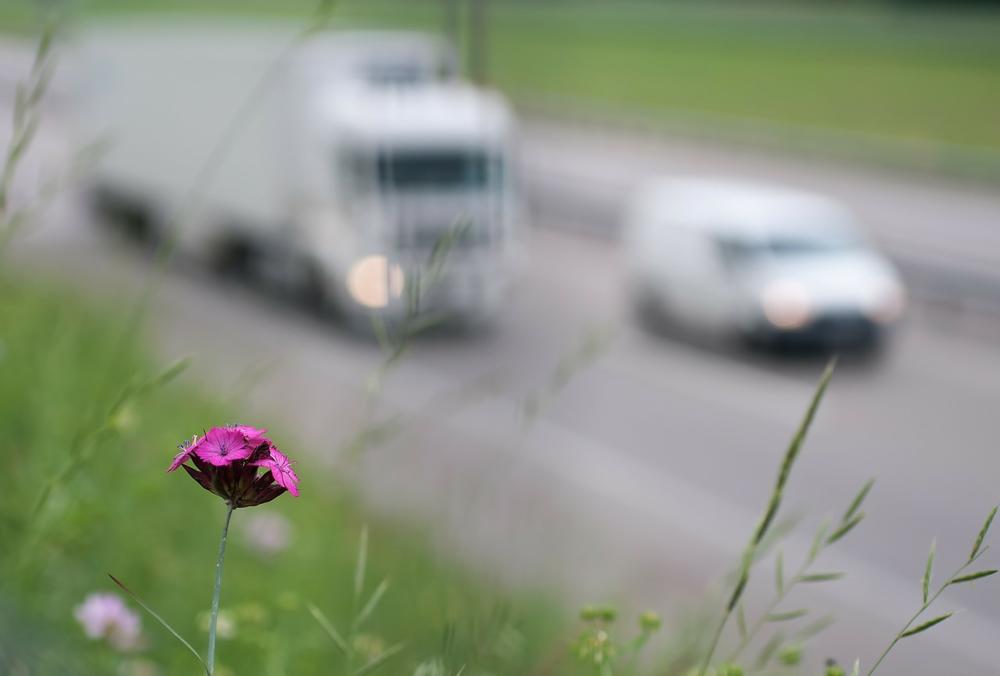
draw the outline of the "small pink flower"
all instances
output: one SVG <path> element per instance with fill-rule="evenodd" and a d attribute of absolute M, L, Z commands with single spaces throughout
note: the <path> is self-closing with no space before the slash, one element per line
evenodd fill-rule
<path fill-rule="evenodd" d="M 272 445 L 269 449 L 269 455 L 254 464 L 270 469 L 276 483 L 286 489 L 292 496 L 299 496 L 298 487 L 299 480 L 291 465 L 290 459 Z"/>
<path fill-rule="evenodd" d="M 249 444 L 245 435 L 235 427 L 216 427 L 208 431 L 203 438 L 196 442 L 190 450 L 196 456 L 207 463 L 218 467 L 227 466 L 238 460 L 244 460 L 254 453 L 255 447 Z"/>
<path fill-rule="evenodd" d="M 141 621 L 138 615 L 128 607 L 118 595 L 112 593 L 96 592 L 87 596 L 83 603 L 75 608 L 74 616 L 81 625 L 88 638 L 95 640 L 106 639 L 111 646 L 120 651 L 130 651 L 139 648 L 141 644 Z"/>
<path fill-rule="evenodd" d="M 167 470 L 171 472 L 182 467 L 189 476 L 207 490 L 221 497 L 234 508 L 254 506 L 271 501 L 286 491 L 298 497 L 298 479 L 287 456 L 281 453 L 266 436 L 266 430 L 244 425 L 211 428 L 203 437 L 194 437 L 189 443 L 182 445 Z M 261 468 L 267 470 L 259 474 Z"/>

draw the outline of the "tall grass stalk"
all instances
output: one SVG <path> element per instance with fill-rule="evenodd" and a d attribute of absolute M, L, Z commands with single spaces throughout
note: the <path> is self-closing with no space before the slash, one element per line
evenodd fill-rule
<path fill-rule="evenodd" d="M 697 672 L 699 676 L 705 676 L 710 666 L 726 626 L 743 595 L 747 586 L 757 550 L 773 522 L 782 502 L 786 485 L 795 462 L 799 455 L 801 447 L 832 376 L 837 358 L 832 358 L 826 367 L 821 377 L 810 404 L 783 458 L 775 485 L 765 511 L 748 544 L 744 550 L 736 583 L 714 631 L 708 648 Z"/>

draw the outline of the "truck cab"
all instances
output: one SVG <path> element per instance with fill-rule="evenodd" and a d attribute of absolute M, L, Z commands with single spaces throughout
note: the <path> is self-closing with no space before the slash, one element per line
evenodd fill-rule
<path fill-rule="evenodd" d="M 300 203 L 317 207 L 302 218 L 302 234 L 311 270 L 322 270 L 325 295 L 337 307 L 352 313 L 375 310 L 393 318 L 413 311 L 407 284 L 421 284 L 421 309 L 474 319 L 486 318 L 498 308 L 508 276 L 518 209 L 511 173 L 514 128 L 512 115 L 501 97 L 454 80 L 414 87 L 387 88 L 364 85 L 349 88 L 335 87 L 316 98 L 305 135 L 313 140 L 302 150 L 310 156 L 300 164 L 314 167 Z M 434 251 L 448 242 L 444 268 L 430 281 L 427 268 Z"/>

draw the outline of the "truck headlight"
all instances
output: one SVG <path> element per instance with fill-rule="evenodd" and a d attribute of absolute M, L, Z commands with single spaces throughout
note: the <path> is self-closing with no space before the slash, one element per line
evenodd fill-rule
<path fill-rule="evenodd" d="M 349 294 L 355 302 L 367 308 L 376 309 L 385 308 L 391 299 L 401 297 L 404 286 L 404 272 L 398 264 L 392 263 L 383 255 L 370 255 L 355 261 L 349 269 L 346 282 Z"/>
<path fill-rule="evenodd" d="M 761 303 L 764 316 L 771 325 L 782 330 L 795 330 L 803 327 L 810 321 L 812 310 L 810 296 L 806 288 L 799 282 L 789 279 L 778 279 L 766 285 L 761 294 Z"/>

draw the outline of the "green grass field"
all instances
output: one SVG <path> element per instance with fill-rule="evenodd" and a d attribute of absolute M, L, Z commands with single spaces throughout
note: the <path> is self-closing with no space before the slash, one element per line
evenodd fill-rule
<path fill-rule="evenodd" d="M 886 139 L 916 149 L 942 145 L 1000 153 L 1000 14 L 969 10 L 905 11 L 896 5 L 805 3 L 707 3 L 570 0 L 494 2 L 490 42 L 493 79 L 518 98 L 561 97 L 712 126 L 737 121 L 808 130 L 843 132 Z M 84 0 L 81 15 L 108 15 L 140 10 L 304 17 L 315 5 L 308 0 L 253 0 L 246 2 L 177 0 Z M 346 0 L 338 9 L 340 20 L 353 24 L 418 26 L 437 30 L 444 25 L 440 2 L 429 0 Z M 0 25 L 23 30 L 32 23 L 28 0 L 13 0 L 0 9 Z"/>
<path fill-rule="evenodd" d="M 92 444 L 78 444 L 82 433 L 96 428 L 108 407 L 127 384 L 145 380 L 155 372 L 135 340 L 122 340 L 122 314 L 88 306 L 63 291 L 9 283 L 0 278 L 0 423 L 4 477 L 0 509 L 0 673 L 18 674 L 17 661 L 32 665 L 31 674 L 85 675 L 118 673 L 116 655 L 101 644 L 87 640 L 71 615 L 89 592 L 113 589 L 106 572 L 122 578 L 201 649 L 207 637 L 195 619 L 208 608 L 224 504 L 181 473 L 164 472 L 179 440 L 199 430 L 237 418 L 237 414 L 178 382 L 155 389 L 124 407 Z M 327 470 L 320 470 L 286 428 L 274 436 L 299 463 L 302 497 L 283 496 L 271 504 L 235 512 L 223 591 L 223 608 L 236 614 L 237 636 L 220 643 L 219 660 L 231 673 L 261 675 L 343 673 L 341 655 L 302 605 L 310 600 L 343 626 L 351 613 L 353 568 L 363 517 Z M 386 667 L 386 673 L 412 673 L 417 662 L 442 653 L 442 638 L 450 622 L 457 621 L 453 657 L 479 666 L 468 673 L 520 673 L 551 647 L 553 621 L 565 622 L 564 613 L 514 601 L 512 621 L 499 623 L 493 633 L 484 632 L 488 618 L 509 605 L 504 593 L 481 585 L 458 569 L 431 557 L 416 534 L 383 522 L 372 524 L 367 592 L 384 577 L 391 577 L 391 588 L 364 631 L 372 641 L 405 642 L 405 650 Z M 264 557 L 248 546 L 245 525 L 254 512 L 282 513 L 294 527 L 292 545 L 282 553 Z M 147 616 L 142 617 L 149 646 L 141 655 L 160 666 L 162 674 L 197 674 L 195 659 Z M 42 512 L 32 515 L 40 493 L 53 477 L 59 477 Z M 73 448 L 82 450 L 80 464 L 72 464 Z"/>

